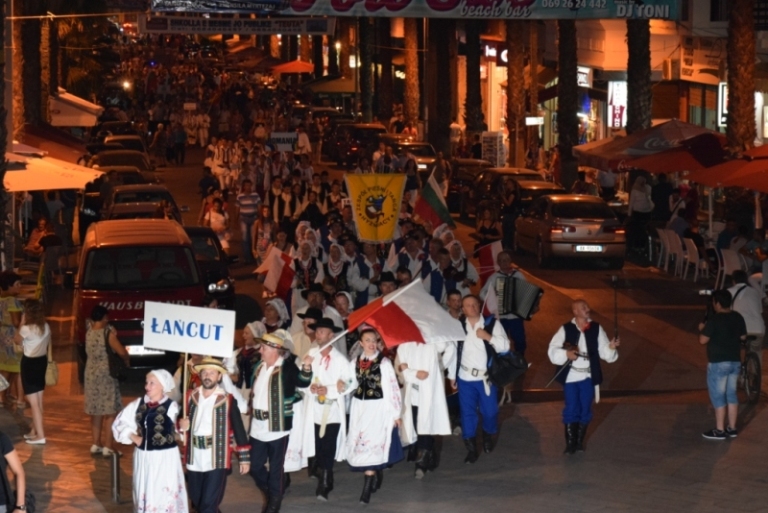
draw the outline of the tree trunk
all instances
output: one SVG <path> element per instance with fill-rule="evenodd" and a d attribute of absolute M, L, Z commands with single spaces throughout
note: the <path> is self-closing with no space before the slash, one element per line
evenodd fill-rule
<path fill-rule="evenodd" d="M 21 48 L 25 58 L 22 74 L 24 111 L 24 122 L 33 125 L 39 125 L 42 121 L 41 97 L 42 93 L 41 78 L 42 74 L 41 63 L 41 19 L 24 19 L 21 23 Z M 44 0 L 23 0 L 24 7 L 23 16 L 40 16 L 45 13 Z"/>
<path fill-rule="evenodd" d="M 628 99 L 626 132 L 630 134 L 639 130 L 651 127 L 652 108 L 650 34 L 650 21 L 646 19 L 630 19 L 626 21 L 627 27 L 628 60 L 627 69 L 627 87 Z"/>
<path fill-rule="evenodd" d="M 311 58 L 310 37 L 307 35 L 300 35 L 299 38 L 299 51 L 300 59 L 305 62 L 311 62 Z"/>
<path fill-rule="evenodd" d="M 3 100 L 0 105 L 0 213 L 2 213 L 1 230 L 3 235 L 0 250 L 2 262 L 1 270 L 9 270 L 13 269 L 13 228 L 11 222 L 11 203 L 12 195 L 4 189 L 4 178 L 8 165 L 6 157 L 8 135 L 6 124 L 7 111 L 4 103 L 6 83 L 4 79 L 5 73 L 5 60 L 4 55 L 0 62 L 0 74 L 3 78 L 0 82 L 0 96 Z M 0 41 L 5 41 L 5 18 L 6 0 L 0 0 Z"/>
<path fill-rule="evenodd" d="M 404 115 L 407 121 L 411 121 L 415 126 L 419 119 L 419 109 L 420 99 L 419 86 L 420 88 L 419 77 L 418 32 L 418 21 L 414 18 L 404 18 L 405 72 Z"/>
<path fill-rule="evenodd" d="M 328 35 L 328 74 L 334 76 L 339 75 L 339 71 L 338 52 L 336 46 L 337 41 L 335 35 Z M 336 32 L 340 31 L 339 30 L 339 24 L 337 20 Z"/>
<path fill-rule="evenodd" d="M 52 20 L 48 19 L 41 21 L 41 43 L 40 47 L 41 63 L 41 75 L 40 79 L 41 85 L 40 95 L 41 115 L 43 120 L 48 123 L 50 120 L 48 105 L 48 100 L 51 89 L 51 51 L 50 53 L 51 39 L 53 38 L 52 27 Z"/>
<path fill-rule="evenodd" d="M 354 18 L 337 18 L 338 30 L 338 40 L 340 44 L 339 53 L 339 72 L 343 78 L 351 78 L 351 69 L 349 64 L 351 51 L 350 44 L 350 33 L 352 26 L 351 22 Z"/>
<path fill-rule="evenodd" d="M 753 147 L 756 134 L 754 93 L 755 89 L 755 75 L 756 43 L 755 38 L 753 4 L 752 0 L 729 0 L 730 12 L 728 30 L 727 55 L 728 79 L 728 109 L 726 135 L 731 152 L 739 152 Z"/>
<path fill-rule="evenodd" d="M 477 20 L 466 20 L 465 24 L 466 40 L 466 89 L 465 112 L 466 134 L 467 140 L 473 140 L 474 134 L 478 134 L 486 129 L 482 107 L 482 100 L 480 71 L 481 45 L 480 40 L 481 22 Z"/>
<path fill-rule="evenodd" d="M 298 59 L 298 36 L 290 36 L 287 42 L 289 43 L 288 52 L 288 59 L 291 61 Z"/>
<path fill-rule="evenodd" d="M 13 138 L 21 141 L 23 133 L 25 113 L 24 108 L 23 81 L 22 76 L 25 63 L 21 40 L 21 20 L 12 20 L 13 32 L 12 36 L 13 44 L 13 60 L 12 64 L 13 68 Z M 13 10 L 15 16 L 21 16 L 24 12 L 24 4 L 25 0 L 6 0 L 13 2 Z"/>
<path fill-rule="evenodd" d="M 319 78 L 323 76 L 324 72 L 323 47 L 323 36 L 312 36 L 312 58 L 314 66 L 314 72 L 315 78 Z"/>
<path fill-rule="evenodd" d="M 360 52 L 359 73 L 359 83 L 361 95 L 361 100 L 362 120 L 366 123 L 371 123 L 373 116 L 373 47 L 372 40 L 374 36 L 373 20 L 369 18 L 364 17 L 358 19 L 358 32 L 359 36 L 358 43 Z"/>
<path fill-rule="evenodd" d="M 49 85 L 50 87 L 49 91 L 52 96 L 58 94 L 58 89 L 60 85 L 60 69 L 59 65 L 60 59 L 60 55 L 59 28 L 57 19 L 51 19 L 49 57 L 50 79 Z"/>
<path fill-rule="evenodd" d="M 378 92 L 378 102 L 379 106 L 378 113 L 380 120 L 387 126 L 392 115 L 392 108 L 394 101 L 394 92 L 392 68 L 392 54 L 391 25 L 390 18 L 386 17 L 376 18 L 378 30 L 378 35 L 379 49 L 378 53 L 381 70 Z"/>
<path fill-rule="evenodd" d="M 529 77 L 528 100 L 530 117 L 538 117 L 538 90 L 539 86 L 538 71 L 539 59 L 538 26 L 538 21 L 532 19 L 529 23 Z M 540 147 L 539 134 L 539 126 L 531 126 L 529 132 L 529 145 L 532 141 L 536 143 L 536 148 Z"/>
<path fill-rule="evenodd" d="M 268 37 L 270 38 L 269 44 L 270 56 L 274 58 L 281 58 L 281 40 L 274 34 Z"/>
<path fill-rule="evenodd" d="M 558 106 L 557 115 L 558 137 L 558 145 L 561 166 L 560 173 L 560 182 L 568 190 L 577 177 L 578 166 L 572 150 L 578 142 L 579 121 L 577 116 L 578 108 L 577 64 L 577 38 L 575 20 L 558 20 Z"/>
<path fill-rule="evenodd" d="M 434 147 L 450 159 L 450 128 L 452 113 L 450 102 L 452 95 L 452 84 L 450 80 L 451 56 L 451 40 L 455 38 L 455 21 L 451 19 L 434 18 L 429 20 L 428 47 L 427 57 L 428 61 L 426 80 L 429 118 L 428 129 L 429 141 Z"/>
<path fill-rule="evenodd" d="M 509 165 L 516 168 L 520 161 L 519 157 L 522 149 L 520 144 L 521 136 L 520 131 L 522 127 L 521 119 L 523 118 L 525 110 L 525 82 L 524 73 L 525 47 L 524 40 L 525 30 L 529 22 L 518 20 L 506 20 L 506 46 L 508 58 L 507 65 L 507 83 L 506 92 L 507 98 L 506 123 L 509 136 Z"/>

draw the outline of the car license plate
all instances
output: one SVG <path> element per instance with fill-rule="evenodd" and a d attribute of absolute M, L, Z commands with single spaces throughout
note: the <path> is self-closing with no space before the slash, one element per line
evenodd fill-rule
<path fill-rule="evenodd" d="M 576 253 L 577 252 L 594 253 L 598 253 L 603 251 L 603 246 L 599 245 L 578 245 L 575 248 Z"/>
<path fill-rule="evenodd" d="M 164 355 L 165 351 L 146 348 L 144 346 L 134 345 L 130 345 L 125 347 L 129 355 L 134 356 L 160 355 Z"/>

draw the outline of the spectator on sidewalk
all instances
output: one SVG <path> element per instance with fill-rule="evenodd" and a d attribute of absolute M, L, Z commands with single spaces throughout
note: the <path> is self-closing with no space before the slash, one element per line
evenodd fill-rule
<path fill-rule="evenodd" d="M 43 393 L 46 383 L 46 371 L 48 363 L 48 354 L 51 341 L 51 332 L 45 318 L 44 305 L 37 299 L 27 299 L 24 303 L 24 313 L 21 320 L 21 324 L 15 336 L 15 343 L 22 346 L 23 354 L 20 365 L 22 384 L 26 397 L 31 407 L 33 422 L 33 427 L 29 434 L 23 436 L 27 444 L 36 445 L 44 445 L 46 441 L 43 425 Z"/>
<path fill-rule="evenodd" d="M 699 324 L 700 335 L 699 342 L 706 346 L 708 363 L 707 372 L 707 383 L 711 402 L 715 410 L 716 427 L 701 434 L 704 438 L 712 440 L 723 440 L 737 437 L 738 399 L 736 393 L 737 380 L 740 372 L 741 341 L 746 339 L 747 331 L 743 315 L 731 310 L 732 302 L 731 293 L 725 289 L 713 292 L 712 303 L 715 314 L 704 323 Z M 726 406 L 728 424 L 726 425 Z"/>
<path fill-rule="evenodd" d="M 0 461 L 0 471 L 2 475 L 1 481 L 3 489 L 0 493 L 0 508 L 9 513 L 13 513 L 21 511 L 27 511 L 26 496 L 26 481 L 25 472 L 19 456 L 13 445 L 12 441 L 7 434 L 0 432 L 0 447 L 3 457 Z M 15 492 L 11 487 L 10 483 L 7 477 L 7 469 L 9 466 L 15 477 L 15 483 L 16 487 Z"/>
<path fill-rule="evenodd" d="M 748 349 L 756 354 L 762 366 L 762 356 L 763 342 L 765 331 L 765 323 L 763 317 L 763 307 L 761 291 L 750 285 L 748 276 L 746 272 L 742 270 L 735 270 L 731 276 L 734 285 L 728 289 L 732 298 L 732 310 L 742 315 L 745 322 L 747 333 L 750 338 Z"/>

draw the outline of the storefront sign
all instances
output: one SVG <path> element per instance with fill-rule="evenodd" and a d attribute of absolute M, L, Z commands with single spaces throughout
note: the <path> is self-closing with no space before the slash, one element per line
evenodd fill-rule
<path fill-rule="evenodd" d="M 727 125 L 728 105 L 728 88 L 726 82 L 720 82 L 718 85 L 718 127 L 724 127 Z"/>
<path fill-rule="evenodd" d="M 544 124 L 544 117 L 526 117 L 525 120 L 525 125 L 528 126 L 539 126 Z"/>
<path fill-rule="evenodd" d="M 143 341 L 144 348 L 184 353 L 190 353 L 220 357 L 231 357 L 235 335 L 235 311 L 177 305 L 165 303 L 146 301 L 144 306 Z"/>
<path fill-rule="evenodd" d="M 591 88 L 593 83 L 593 70 L 590 68 L 578 66 L 577 69 L 577 85 L 580 87 Z"/>
<path fill-rule="evenodd" d="M 614 129 L 620 129 L 626 127 L 627 115 L 627 81 L 611 81 L 608 85 L 608 127 Z"/>
<path fill-rule="evenodd" d="M 178 16 L 139 16 L 139 32 L 143 34 L 149 33 L 172 34 L 219 34 L 264 35 L 274 34 L 291 35 L 317 35 L 334 34 L 335 18 L 283 18 L 279 19 L 221 18 L 188 17 Z"/>
<path fill-rule="evenodd" d="M 681 40 L 680 55 L 679 79 L 687 81 L 717 86 L 724 75 L 724 67 L 726 60 L 726 38 L 711 38 L 683 36 Z"/>
<path fill-rule="evenodd" d="M 152 0 L 152 11 L 198 12 L 242 12 L 246 13 L 271 11 L 289 15 L 320 16 L 444 18 L 465 19 L 663 19 L 676 20 L 679 16 L 679 0 L 374 0 Z"/>

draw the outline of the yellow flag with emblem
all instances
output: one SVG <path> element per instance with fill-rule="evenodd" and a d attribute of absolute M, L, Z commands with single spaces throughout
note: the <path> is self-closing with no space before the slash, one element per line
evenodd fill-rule
<path fill-rule="evenodd" d="M 394 237 L 399 217 L 406 179 L 406 174 L 347 174 L 345 178 L 360 242 L 382 243 L 391 241 Z"/>

